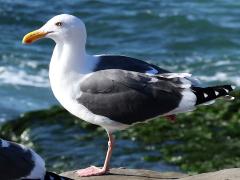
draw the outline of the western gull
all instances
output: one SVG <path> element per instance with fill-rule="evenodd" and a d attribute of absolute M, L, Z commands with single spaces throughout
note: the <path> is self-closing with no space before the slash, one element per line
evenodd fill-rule
<path fill-rule="evenodd" d="M 70 180 L 69 178 L 63 177 L 60 176 L 54 173 L 46 171 L 45 164 L 45 163 L 41 156 L 37 154 L 34 150 L 25 146 L 13 142 L 0 139 L 0 179 L 3 180 L 58 180 Z"/>
<path fill-rule="evenodd" d="M 85 25 L 82 20 L 72 15 L 62 14 L 54 17 L 39 29 L 29 33 L 23 37 L 23 43 L 28 44 L 42 38 L 49 38 L 55 41 L 56 44 L 52 56 L 49 69 L 49 77 L 52 90 L 56 98 L 64 108 L 77 117 L 86 121 L 103 127 L 107 132 L 109 140 L 105 162 L 102 168 L 92 166 L 75 172 L 80 176 L 104 175 L 109 169 L 109 164 L 113 146 L 114 140 L 112 133 L 116 131 L 125 129 L 136 123 L 144 122 L 159 116 L 163 116 L 173 120 L 175 119 L 175 114 L 194 110 L 197 105 L 204 104 L 222 96 L 228 96 L 229 92 L 233 90 L 233 87 L 229 85 L 210 87 L 203 87 L 186 73 L 173 73 L 157 66 L 134 58 L 120 55 L 88 55 L 85 48 L 87 35 Z"/>

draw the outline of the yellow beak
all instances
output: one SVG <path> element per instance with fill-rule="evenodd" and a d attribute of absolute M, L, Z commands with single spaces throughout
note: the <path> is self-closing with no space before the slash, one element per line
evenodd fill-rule
<path fill-rule="evenodd" d="M 22 41 L 23 44 L 29 44 L 34 42 L 37 41 L 37 40 L 42 38 L 46 36 L 47 33 L 48 35 L 48 32 L 45 32 L 40 30 L 37 30 L 33 31 L 25 35 Z"/>

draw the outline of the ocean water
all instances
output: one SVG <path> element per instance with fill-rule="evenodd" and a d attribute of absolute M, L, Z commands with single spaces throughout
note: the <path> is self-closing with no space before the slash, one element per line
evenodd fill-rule
<path fill-rule="evenodd" d="M 98 54 L 106 53 L 117 54 L 122 54 L 142 59 L 173 71 L 191 73 L 198 78 L 210 84 L 219 84 L 225 82 L 240 85 L 240 19 L 240 2 L 232 0 L 193 1 L 185 0 L 177 1 L 173 0 L 125 1 L 116 0 L 70 1 L 66 0 L 58 1 L 49 1 L 35 0 L 30 2 L 27 0 L 0 0 L 0 87 L 0 120 L 8 119 L 21 113 L 29 110 L 45 108 L 57 103 L 53 96 L 49 86 L 48 73 L 48 66 L 54 44 L 49 40 L 43 40 L 30 46 L 22 45 L 21 40 L 26 33 L 40 27 L 50 18 L 57 14 L 66 13 L 72 14 L 82 18 L 86 24 L 88 33 L 87 49 L 89 53 Z"/>

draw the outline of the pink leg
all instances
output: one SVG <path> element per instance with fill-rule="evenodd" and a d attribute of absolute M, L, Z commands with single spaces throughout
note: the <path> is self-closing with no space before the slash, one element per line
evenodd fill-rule
<path fill-rule="evenodd" d="M 108 148 L 105 161 L 104 164 L 105 165 L 101 168 L 95 167 L 96 166 L 91 166 L 87 168 L 78 170 L 76 173 L 80 176 L 82 177 L 95 176 L 106 174 L 106 173 L 109 169 L 111 154 L 112 156 L 112 151 L 114 143 L 114 139 L 112 135 L 112 134 L 107 132 L 108 134 L 109 139 L 108 144 Z"/>

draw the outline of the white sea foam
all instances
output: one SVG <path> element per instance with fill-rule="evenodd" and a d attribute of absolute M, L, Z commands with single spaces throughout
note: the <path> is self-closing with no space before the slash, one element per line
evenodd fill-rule
<path fill-rule="evenodd" d="M 220 66 L 227 65 L 231 65 L 232 62 L 228 60 L 221 60 L 223 61 L 218 61 L 214 63 L 214 66 L 217 66 L 215 67 Z"/>
<path fill-rule="evenodd" d="M 14 67 L 0 67 L 0 84 L 5 84 L 22 85 L 26 86 L 43 87 L 49 87 L 48 73 L 46 69 L 45 71 L 44 69 L 39 71 L 34 74 L 27 73 L 26 71 L 13 68 Z"/>
<path fill-rule="evenodd" d="M 20 67 L 24 68 L 25 67 L 29 67 L 33 69 L 35 69 L 39 66 L 39 62 L 31 60 L 27 60 L 29 61 L 21 61 L 20 63 Z"/>
<path fill-rule="evenodd" d="M 209 82 L 214 81 L 221 81 L 233 83 L 238 86 L 240 86 L 240 77 L 236 76 L 233 76 L 223 72 L 217 72 L 215 75 L 211 76 L 198 76 L 198 79 L 203 80 L 208 82 L 211 81 Z"/>

